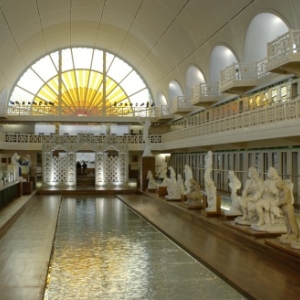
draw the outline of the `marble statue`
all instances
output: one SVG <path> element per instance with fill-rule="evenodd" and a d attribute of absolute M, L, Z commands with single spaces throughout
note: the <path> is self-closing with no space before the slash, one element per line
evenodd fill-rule
<path fill-rule="evenodd" d="M 181 174 L 177 174 L 177 187 L 181 195 L 184 195 L 185 192 L 183 179 Z"/>
<path fill-rule="evenodd" d="M 170 172 L 170 178 L 168 178 L 167 189 L 168 194 L 165 197 L 165 198 L 170 199 L 180 199 L 181 197 L 180 191 L 179 190 L 177 186 L 176 175 L 174 168 L 170 166 L 169 168 Z"/>
<path fill-rule="evenodd" d="M 212 164 L 213 164 L 212 155 L 212 151 L 208 151 L 207 155 L 205 157 L 205 167 L 204 176 L 205 188 L 207 199 L 207 206 L 206 211 L 211 212 L 217 211 L 217 196 L 215 184 L 211 178 Z"/>
<path fill-rule="evenodd" d="M 152 152 L 151 151 L 151 144 L 149 138 L 149 129 L 151 125 L 151 124 L 150 120 L 146 119 L 147 120 L 143 123 L 138 117 L 139 123 L 143 125 L 143 140 L 145 143 L 145 148 L 142 156 L 144 157 L 147 156 L 153 156 Z"/>
<path fill-rule="evenodd" d="M 184 180 L 185 194 L 186 194 L 190 192 L 191 184 L 191 179 L 193 179 L 193 176 L 191 168 L 187 165 L 185 165 L 184 168 L 184 172 L 185 182 Z"/>
<path fill-rule="evenodd" d="M 17 153 L 14 153 L 11 158 L 11 164 L 15 164 L 19 165 L 19 157 Z"/>
<path fill-rule="evenodd" d="M 197 206 L 203 208 L 203 202 L 202 195 L 199 183 L 195 180 L 194 179 L 190 179 L 191 184 L 190 191 L 190 192 L 186 194 L 187 199 L 188 200 L 184 203 L 190 206 Z"/>
<path fill-rule="evenodd" d="M 158 176 L 159 180 L 163 181 L 167 176 L 167 162 L 163 161 L 161 166 L 160 166 L 156 175 L 157 178 Z"/>
<path fill-rule="evenodd" d="M 259 176 L 258 171 L 253 167 L 248 168 L 248 178 L 246 181 L 245 186 L 243 190 L 242 195 L 238 200 L 242 211 L 242 217 L 237 217 L 235 220 L 236 223 L 244 225 L 250 225 L 256 221 L 256 209 L 255 204 L 259 197 L 260 192 L 263 184 L 263 180 Z"/>
<path fill-rule="evenodd" d="M 11 162 L 9 166 L 8 164 L 8 172 L 12 174 L 13 180 L 15 180 L 20 177 L 22 176 L 22 172 L 20 164 L 20 156 L 16 153 L 14 153 L 11 158 Z"/>
<path fill-rule="evenodd" d="M 278 201 L 277 206 L 282 210 L 283 218 L 285 224 L 287 228 L 287 233 L 278 237 L 282 243 L 289 243 L 296 242 L 299 237 L 299 225 L 295 217 L 293 202 L 294 204 L 293 189 L 293 183 L 289 180 L 282 180 L 284 181 L 278 182 L 276 186 L 278 190 Z"/>
<path fill-rule="evenodd" d="M 148 187 L 147 185 L 148 190 L 150 190 L 157 189 L 158 185 L 157 187 L 157 183 L 156 183 L 151 170 L 148 170 L 147 177 L 148 183 Z"/>
<path fill-rule="evenodd" d="M 255 204 L 255 206 L 258 218 L 258 222 L 251 224 L 251 228 L 258 231 L 265 231 L 270 232 L 274 231 L 279 232 L 286 232 L 286 227 L 283 222 L 281 209 L 279 207 L 279 203 L 278 199 L 279 191 L 278 187 L 279 187 L 283 184 L 282 180 L 278 175 L 276 169 L 272 167 L 270 167 L 267 174 L 267 178 L 264 182 L 258 194 L 258 198 Z M 276 217 L 282 219 L 276 222 Z"/>
<path fill-rule="evenodd" d="M 229 185 L 230 189 L 231 187 L 231 205 L 230 210 L 225 212 L 225 215 L 242 215 L 241 207 L 240 206 L 239 202 L 241 197 L 237 195 L 237 189 L 238 191 L 241 187 L 241 183 L 233 171 L 229 171 L 228 173 Z"/>

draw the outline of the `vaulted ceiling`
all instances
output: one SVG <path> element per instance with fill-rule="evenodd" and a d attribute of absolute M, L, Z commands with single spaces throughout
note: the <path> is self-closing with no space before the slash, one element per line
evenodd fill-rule
<path fill-rule="evenodd" d="M 197 64 L 205 74 L 208 70 L 209 58 L 212 47 L 222 43 L 230 46 L 240 60 L 243 54 L 245 32 L 254 16 L 259 12 L 273 10 L 282 11 L 297 23 L 296 7 L 300 1 L 292 0 L 288 1 L 276 0 L 0 0 L 0 91 L 5 87 L 11 88 L 23 71 L 35 61 L 48 53 L 61 48 L 76 46 L 90 46 L 106 50 L 119 56 L 135 68 L 143 77 L 152 91 L 160 90 L 164 91 L 169 81 L 175 78 L 184 84 L 187 67 L 192 64 Z"/>

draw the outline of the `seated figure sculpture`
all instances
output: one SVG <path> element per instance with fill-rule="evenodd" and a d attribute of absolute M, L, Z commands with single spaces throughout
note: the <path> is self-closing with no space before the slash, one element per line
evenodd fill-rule
<path fill-rule="evenodd" d="M 177 184 L 176 178 L 176 174 L 174 168 L 170 166 L 169 168 L 170 172 L 170 178 L 168 178 L 167 183 L 167 190 L 168 194 L 165 197 L 170 200 L 173 199 L 180 199 L 181 197 Z"/>
<path fill-rule="evenodd" d="M 152 170 L 148 170 L 147 176 L 148 184 L 148 190 L 156 190 L 157 188 L 157 182 L 156 184 L 154 177 L 153 179 L 153 175 L 151 171 Z"/>
<path fill-rule="evenodd" d="M 229 185 L 230 189 L 231 187 L 231 201 L 232 201 L 231 205 L 230 210 L 225 212 L 226 215 L 242 215 L 241 208 L 239 202 L 241 197 L 237 195 L 237 190 L 241 188 L 241 183 L 233 171 L 229 171 L 228 173 Z"/>
<path fill-rule="evenodd" d="M 250 225 L 252 229 L 260 231 L 269 231 L 286 232 L 286 226 L 277 222 L 276 224 L 275 218 L 277 217 L 282 218 L 282 212 L 279 206 L 279 198 L 278 200 L 279 192 L 279 187 L 281 187 L 283 183 L 282 179 L 278 175 L 276 169 L 272 167 L 270 167 L 267 174 L 267 178 L 264 182 L 263 186 L 258 194 L 258 199 L 255 205 L 256 210 L 258 217 L 258 222 Z"/>
<path fill-rule="evenodd" d="M 245 225 L 251 225 L 254 221 L 256 217 L 256 209 L 255 204 L 260 196 L 260 191 L 263 184 L 263 180 L 259 176 L 258 171 L 253 167 L 248 168 L 248 178 L 246 181 L 245 186 L 243 190 L 242 195 L 238 200 L 242 211 L 242 217 L 237 217 L 234 222 Z"/>
<path fill-rule="evenodd" d="M 293 191 L 292 193 L 293 187 L 293 183 L 289 180 L 282 180 L 284 181 L 278 182 L 277 187 L 279 191 L 278 194 L 278 207 L 282 210 L 284 222 L 287 228 L 287 233 L 278 237 L 282 243 L 291 243 L 296 242 L 299 237 L 299 225 L 295 217 L 294 212 L 294 208 L 293 204 L 294 202 Z"/>
<path fill-rule="evenodd" d="M 188 200 L 184 203 L 190 206 L 195 206 L 203 208 L 203 201 L 199 183 L 195 180 L 194 179 L 190 179 L 191 185 L 190 192 L 186 194 L 187 199 Z"/>

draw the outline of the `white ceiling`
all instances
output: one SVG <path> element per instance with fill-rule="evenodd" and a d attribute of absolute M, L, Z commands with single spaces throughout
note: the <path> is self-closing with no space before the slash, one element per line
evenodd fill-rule
<path fill-rule="evenodd" d="M 296 28 L 300 19 L 300 0 L 285 1 L 281 0 L 0 0 L 0 92 L 5 87 L 11 88 L 23 71 L 36 60 L 48 53 L 63 47 L 80 46 L 89 46 L 105 49 L 119 56 L 135 68 L 143 76 L 154 96 L 159 90 L 167 94 L 168 84 L 171 80 L 175 79 L 184 85 L 187 68 L 192 64 L 198 66 L 208 79 L 209 61 L 212 48 L 217 45 L 228 45 L 234 52 L 238 60 L 242 60 L 243 56 L 245 35 L 252 19 L 260 12 L 280 12 L 292 28 Z"/>

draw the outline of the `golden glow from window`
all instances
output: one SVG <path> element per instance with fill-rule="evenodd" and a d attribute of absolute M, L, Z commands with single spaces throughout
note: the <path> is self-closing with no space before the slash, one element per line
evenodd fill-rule
<path fill-rule="evenodd" d="M 144 82 L 135 70 L 119 58 L 107 52 L 96 49 L 88 48 L 71 48 L 54 52 L 42 58 L 26 70 L 17 83 L 12 92 L 9 102 L 9 106 L 21 105 L 25 109 L 24 112 L 30 109 L 33 114 L 38 113 L 41 108 L 48 107 L 62 107 L 65 114 L 80 115 L 84 111 L 90 111 L 94 109 L 98 109 L 114 107 L 128 107 L 128 113 L 134 106 L 141 106 L 152 103 L 149 91 Z"/>

